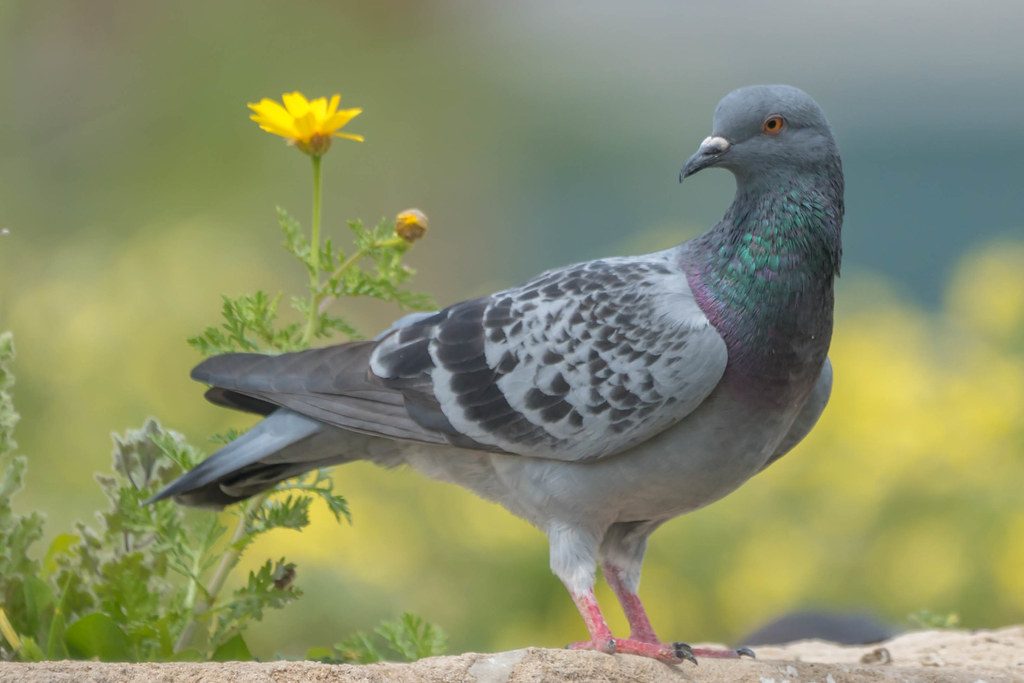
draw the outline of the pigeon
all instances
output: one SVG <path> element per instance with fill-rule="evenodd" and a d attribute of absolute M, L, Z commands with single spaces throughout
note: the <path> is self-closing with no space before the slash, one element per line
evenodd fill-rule
<path fill-rule="evenodd" d="M 843 177 L 837 146 L 822 109 L 797 87 L 747 86 L 727 94 L 715 108 L 712 131 L 681 169 L 680 181 L 706 168 L 726 168 L 736 177 L 736 195 L 722 219 L 699 237 L 653 254 L 599 259 L 549 271 L 518 286 L 432 312 L 407 315 L 375 339 L 277 355 L 234 353 L 211 357 L 194 368 L 192 377 L 211 386 L 205 395 L 212 403 L 266 416 L 257 425 L 163 489 L 151 501 L 172 497 L 182 505 L 218 508 L 246 498 L 310 470 L 362 459 L 386 467 L 408 465 L 429 477 L 465 487 L 537 526 L 550 540 L 550 569 L 565 585 L 590 635 L 569 648 L 637 654 L 675 663 L 701 656 L 737 656 L 750 651 L 704 650 L 658 639 L 636 591 L 649 535 L 668 520 L 719 500 L 790 450 L 808 434 L 826 406 L 833 382 L 828 353 L 833 325 L 833 285 L 840 269 Z M 593 593 L 598 564 L 625 611 L 631 631 L 627 638 L 614 637 Z"/>

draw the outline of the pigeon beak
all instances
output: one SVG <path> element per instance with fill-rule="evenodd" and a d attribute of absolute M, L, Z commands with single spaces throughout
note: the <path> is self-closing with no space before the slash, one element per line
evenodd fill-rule
<path fill-rule="evenodd" d="M 686 178 L 703 169 L 713 165 L 728 151 L 731 143 L 722 136 L 709 136 L 703 140 L 697 152 L 689 158 L 680 173 L 680 183 Z"/>

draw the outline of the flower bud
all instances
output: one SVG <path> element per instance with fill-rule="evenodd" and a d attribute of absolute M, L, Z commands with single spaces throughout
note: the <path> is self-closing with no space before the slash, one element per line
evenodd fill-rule
<path fill-rule="evenodd" d="M 408 209 L 398 214 L 396 218 L 396 234 L 407 242 L 412 243 L 423 237 L 429 226 L 429 222 L 427 216 L 421 211 L 417 209 Z"/>

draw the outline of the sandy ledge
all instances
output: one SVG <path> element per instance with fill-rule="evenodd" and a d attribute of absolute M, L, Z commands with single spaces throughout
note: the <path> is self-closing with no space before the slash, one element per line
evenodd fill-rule
<path fill-rule="evenodd" d="M 30 664 L 0 663 L 0 681 L 23 682 L 190 682 L 222 681 L 242 683 L 261 681 L 284 683 L 307 681 L 359 682 L 424 682 L 535 683 L 561 681 L 591 681 L 598 683 L 617 681 L 702 681 L 720 683 L 740 681 L 763 683 L 840 683 L 870 681 L 914 681 L 942 683 L 1024 681 L 1024 625 L 989 631 L 926 631 L 907 633 L 871 647 L 845 647 L 821 641 L 804 641 L 781 647 L 759 647 L 757 660 L 702 660 L 699 665 L 670 666 L 637 656 L 531 648 L 493 654 L 470 653 L 425 659 L 411 664 L 383 663 L 363 666 L 322 664 L 313 662 L 265 662 L 129 664 L 67 661 Z"/>

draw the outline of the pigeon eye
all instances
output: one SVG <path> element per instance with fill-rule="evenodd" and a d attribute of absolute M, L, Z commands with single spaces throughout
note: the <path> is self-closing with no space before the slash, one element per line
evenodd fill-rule
<path fill-rule="evenodd" d="M 779 115 L 773 115 L 766 119 L 763 124 L 763 133 L 770 135 L 775 135 L 779 133 L 783 130 L 785 123 L 785 119 Z"/>

